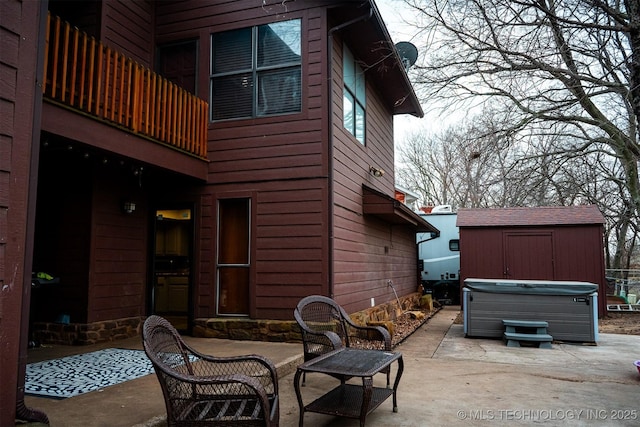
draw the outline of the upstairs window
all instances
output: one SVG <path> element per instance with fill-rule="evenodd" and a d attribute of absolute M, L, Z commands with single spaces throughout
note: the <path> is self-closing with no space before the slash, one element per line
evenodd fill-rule
<path fill-rule="evenodd" d="M 259 117 L 301 112 L 301 20 L 292 20 L 212 34 L 211 39 L 211 59 L 210 94 L 211 117 L 213 121 L 220 120 Z"/>
<path fill-rule="evenodd" d="M 365 114 L 366 108 L 365 85 L 365 78 L 363 70 L 355 60 L 350 50 L 344 45 L 343 62 L 343 79 L 344 83 L 343 100 L 343 110 L 344 108 L 343 120 L 344 126 L 360 143 L 365 144 Z"/>

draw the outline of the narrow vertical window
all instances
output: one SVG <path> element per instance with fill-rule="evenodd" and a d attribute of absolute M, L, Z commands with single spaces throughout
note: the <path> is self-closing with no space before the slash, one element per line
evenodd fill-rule
<path fill-rule="evenodd" d="M 345 44 L 343 51 L 343 80 L 344 84 L 343 97 L 343 119 L 344 127 L 359 141 L 364 145 L 365 143 L 365 113 L 366 109 L 365 80 L 364 72 L 353 56 L 353 55 Z"/>
<path fill-rule="evenodd" d="M 238 199 L 220 199 L 218 206 L 218 239 L 217 252 L 218 256 L 217 265 L 217 312 L 221 315 L 249 315 L 250 261 L 250 200 L 245 198 Z"/>

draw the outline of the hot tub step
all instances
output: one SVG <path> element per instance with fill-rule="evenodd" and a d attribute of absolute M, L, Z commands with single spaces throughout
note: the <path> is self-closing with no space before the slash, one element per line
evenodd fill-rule
<path fill-rule="evenodd" d="M 552 348 L 551 343 L 553 341 L 553 337 L 548 334 L 528 334 L 524 333 L 504 332 L 504 337 L 507 341 L 507 347 L 520 347 L 520 342 L 537 342 L 539 348 L 546 348 L 548 349 Z"/>

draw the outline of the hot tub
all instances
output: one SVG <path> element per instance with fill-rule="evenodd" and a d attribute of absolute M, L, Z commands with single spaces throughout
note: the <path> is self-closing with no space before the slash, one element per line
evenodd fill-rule
<path fill-rule="evenodd" d="M 549 322 L 547 330 L 554 340 L 578 342 L 597 342 L 598 338 L 597 293 L 598 285 L 586 282 L 524 280 L 483 279 L 469 278 L 464 281 L 463 297 L 464 319 L 464 332 L 467 337 L 501 338 L 504 332 L 503 319 L 524 320 L 540 320 Z"/>

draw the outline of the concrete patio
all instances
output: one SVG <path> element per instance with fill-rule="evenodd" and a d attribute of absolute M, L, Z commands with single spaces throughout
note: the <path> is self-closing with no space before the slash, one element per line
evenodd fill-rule
<path fill-rule="evenodd" d="M 367 417 L 367 426 L 412 426 L 439 425 L 482 426 L 499 422 L 505 425 L 634 426 L 640 424 L 640 376 L 633 365 L 634 360 L 640 359 L 640 336 L 601 334 L 598 345 L 564 344 L 554 343 L 550 350 L 527 347 L 509 349 L 502 340 L 464 338 L 463 325 L 453 324 L 460 307 L 445 307 L 394 350 L 403 352 L 404 371 L 398 391 L 398 412 L 393 414 L 391 398 Z M 165 427 L 163 398 L 154 374 L 140 378 L 68 399 L 60 400 L 27 396 L 26 406 L 43 410 L 54 427 L 94 426 L 117 427 Z M 299 410 L 293 386 L 293 372 L 302 359 L 301 344 L 187 338 L 191 345 L 204 352 L 219 355 L 231 355 L 257 353 L 270 357 L 278 367 L 280 378 L 280 425 L 284 427 L 298 426 Z M 335 380 L 316 374 L 308 376 L 306 386 L 302 388 L 303 400 L 307 403 L 334 385 Z M 303 420 L 306 426 L 358 426 L 358 420 L 340 419 L 320 414 L 306 413 Z M 48 349 L 31 350 L 29 362 L 55 356 L 54 351 L 69 351 L 74 348 Z M 117 343 L 118 347 L 141 348 L 138 339 Z M 83 347 L 75 351 L 94 351 Z"/>

